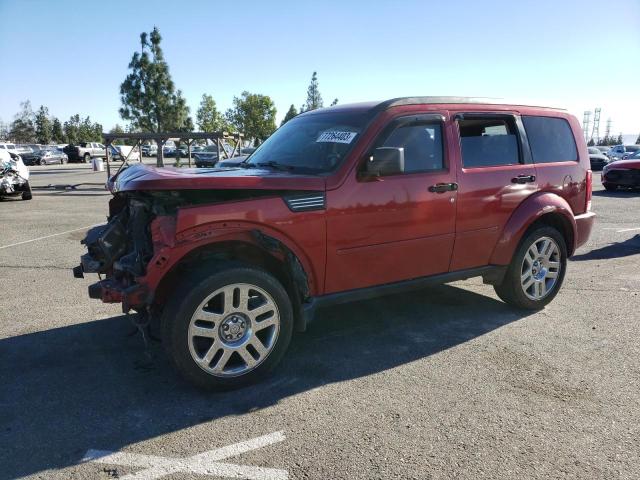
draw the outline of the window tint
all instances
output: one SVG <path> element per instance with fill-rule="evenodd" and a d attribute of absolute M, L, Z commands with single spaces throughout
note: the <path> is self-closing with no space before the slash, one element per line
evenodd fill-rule
<path fill-rule="evenodd" d="M 532 154 L 534 163 L 547 163 L 567 161 L 576 161 L 578 158 L 576 146 L 571 129 L 568 123 L 565 119 L 559 118 L 530 116 L 524 116 L 522 119 L 524 124 Z"/>
<path fill-rule="evenodd" d="M 419 172 L 430 170 L 440 170 L 444 168 L 443 157 L 442 134 L 442 128 L 440 124 L 413 123 L 400 126 L 393 130 L 381 146 L 386 147 L 404 148 L 404 163 L 405 173 Z"/>
<path fill-rule="evenodd" d="M 518 139 L 514 120 L 508 119 L 501 119 L 491 118 L 481 119 L 476 118 L 458 121 L 460 131 L 463 166 L 467 168 L 518 164 L 520 160 Z"/>

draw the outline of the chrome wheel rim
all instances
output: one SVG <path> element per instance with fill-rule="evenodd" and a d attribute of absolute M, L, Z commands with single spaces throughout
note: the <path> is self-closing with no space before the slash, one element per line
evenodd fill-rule
<path fill-rule="evenodd" d="M 194 361 L 206 372 L 217 377 L 236 377 L 250 372 L 264 362 L 275 346 L 280 328 L 280 318 L 277 306 L 272 296 L 261 288 L 250 284 L 239 283 L 225 286 L 213 292 L 198 306 L 190 321 L 188 335 L 189 350 Z"/>
<path fill-rule="evenodd" d="M 552 292 L 556 287 L 562 266 L 561 262 L 560 249 L 556 241 L 549 237 L 541 237 L 533 242 L 527 251 L 522 262 L 521 275 L 521 286 L 526 296 L 530 299 L 536 301 L 541 300 Z"/>

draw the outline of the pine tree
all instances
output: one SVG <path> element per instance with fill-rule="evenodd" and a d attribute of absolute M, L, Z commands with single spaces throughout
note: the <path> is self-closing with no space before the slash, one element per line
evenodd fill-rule
<path fill-rule="evenodd" d="M 314 71 L 312 75 L 311 82 L 308 88 L 307 93 L 307 98 L 305 107 L 304 111 L 308 111 L 317 109 L 323 107 L 323 102 L 322 97 L 319 90 L 317 76 L 317 72 Z"/>
<path fill-rule="evenodd" d="M 587 146 L 591 146 L 590 147 L 595 145 L 595 142 L 593 138 L 590 138 L 589 143 L 588 141 Z"/>
<path fill-rule="evenodd" d="M 294 105 L 292 103 L 291 105 L 280 125 L 281 126 L 283 125 L 293 118 L 298 115 L 298 113 Z"/>
<path fill-rule="evenodd" d="M 636 142 L 635 143 L 639 145 L 640 145 L 640 135 L 639 133 L 637 140 L 636 138 Z"/>
<path fill-rule="evenodd" d="M 49 115 L 48 108 L 42 105 L 41 105 L 37 112 L 35 116 L 35 127 L 36 139 L 37 143 L 47 145 L 52 142 L 52 124 Z"/>
<path fill-rule="evenodd" d="M 330 106 L 334 106 L 338 104 L 338 98 L 335 98 L 331 104 Z"/>
<path fill-rule="evenodd" d="M 55 117 L 54 116 L 52 123 L 52 139 L 54 143 L 63 143 L 65 139 L 64 138 L 64 134 L 62 129 L 62 125 L 59 119 Z"/>
<path fill-rule="evenodd" d="M 120 88 L 122 106 L 119 111 L 122 118 L 131 121 L 132 125 L 142 131 L 155 132 L 177 130 L 182 130 L 187 127 L 189 110 L 181 91 L 176 89 L 169 72 L 169 68 L 160 46 L 161 36 L 158 30 L 155 26 L 150 34 L 144 32 L 140 35 L 141 51 L 135 52 L 129 65 L 131 72 L 125 79 Z"/>

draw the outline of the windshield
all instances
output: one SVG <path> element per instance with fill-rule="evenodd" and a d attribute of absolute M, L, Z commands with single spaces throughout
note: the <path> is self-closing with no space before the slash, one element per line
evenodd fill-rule
<path fill-rule="evenodd" d="M 589 153 L 594 154 L 600 154 L 601 152 L 598 148 L 590 147 L 588 149 Z"/>
<path fill-rule="evenodd" d="M 248 159 L 244 165 L 248 167 L 255 166 L 262 167 L 284 168 L 294 172 L 307 173 L 325 173 L 333 170 L 340 164 L 356 142 L 360 134 L 366 125 L 371 115 L 363 113 L 348 113 L 328 112 L 301 116 L 291 120 L 281 127 L 258 148 Z"/>
<path fill-rule="evenodd" d="M 626 150 L 630 152 L 636 152 L 640 150 L 640 146 L 634 145 L 630 145 L 632 146 L 626 146 Z"/>

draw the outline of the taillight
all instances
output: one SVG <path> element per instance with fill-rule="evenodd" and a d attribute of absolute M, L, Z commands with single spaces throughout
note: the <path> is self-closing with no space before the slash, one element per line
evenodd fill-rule
<path fill-rule="evenodd" d="M 593 177 L 592 170 L 588 169 L 590 170 L 587 170 L 586 183 L 586 210 L 587 212 L 591 210 L 592 190 Z"/>

